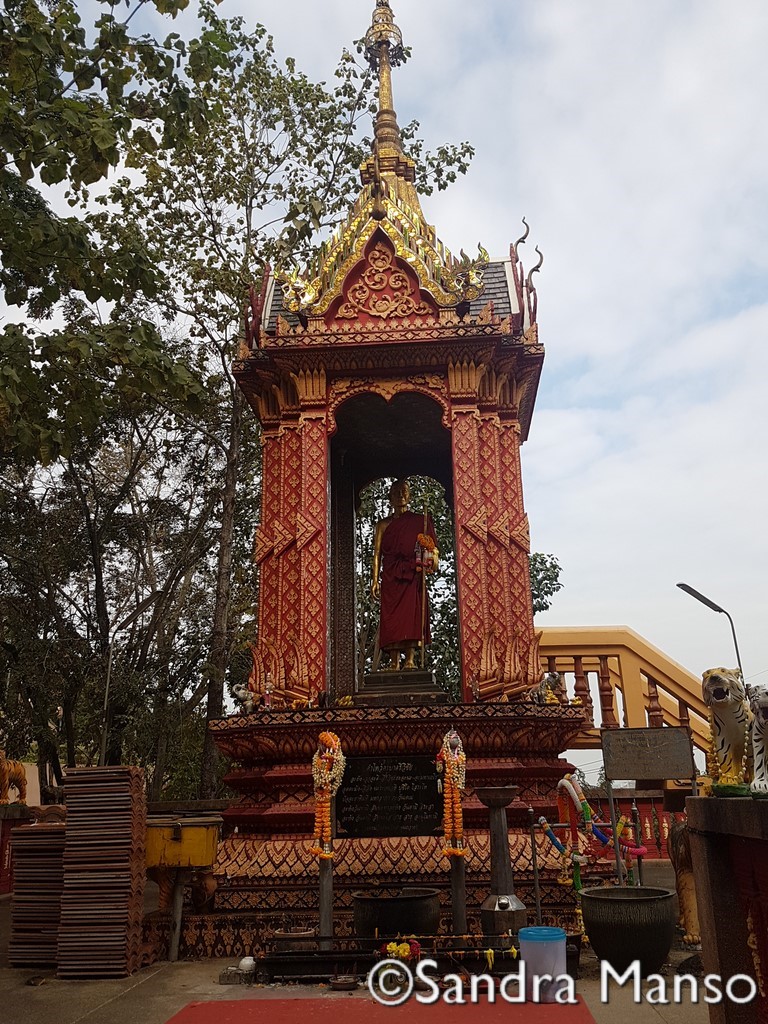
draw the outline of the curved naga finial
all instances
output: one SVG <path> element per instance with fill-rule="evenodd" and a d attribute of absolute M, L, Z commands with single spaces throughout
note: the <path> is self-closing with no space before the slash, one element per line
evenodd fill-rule
<path fill-rule="evenodd" d="M 530 271 L 526 280 L 526 288 L 529 290 L 535 290 L 532 281 L 533 274 L 539 272 L 543 264 L 544 258 L 538 246 L 536 246 L 535 251 L 539 256 L 538 262 Z"/>
<path fill-rule="evenodd" d="M 526 279 L 525 286 L 525 290 L 529 321 L 531 326 L 535 325 L 537 314 L 537 292 L 532 280 L 534 274 L 540 271 L 543 264 L 544 257 L 537 245 L 534 251 L 539 254 L 539 259 L 537 263 L 530 271 Z"/>
<path fill-rule="evenodd" d="M 510 245 L 510 261 L 518 307 L 521 312 L 525 305 L 524 286 L 523 278 L 524 268 L 519 256 L 518 247 L 525 242 L 530 232 L 530 228 L 524 216 L 521 221 L 525 227 L 525 231 L 515 242 Z"/>
<path fill-rule="evenodd" d="M 512 248 L 517 256 L 517 247 L 525 242 L 530 232 L 530 228 L 524 216 L 521 221 L 525 226 L 525 231 L 521 237 L 513 244 Z"/>

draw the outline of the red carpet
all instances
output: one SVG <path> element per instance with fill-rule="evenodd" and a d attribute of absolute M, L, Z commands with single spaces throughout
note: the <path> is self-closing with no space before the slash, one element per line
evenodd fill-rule
<path fill-rule="evenodd" d="M 421 1004 L 414 999 L 399 1007 L 387 1007 L 376 1002 L 357 998 L 297 999 L 267 999 L 192 1003 L 175 1015 L 167 1024 L 357 1024 L 361 1019 L 367 1024 L 402 1024 L 408 1019 L 416 1024 L 466 1024 L 469 1020 L 489 1024 L 594 1024 L 594 1019 L 579 997 L 579 1005 L 537 1004 L 510 1004 L 499 999 L 493 1004 L 483 1002 L 475 1004 L 451 1005 L 440 1002 L 430 1005 Z"/>

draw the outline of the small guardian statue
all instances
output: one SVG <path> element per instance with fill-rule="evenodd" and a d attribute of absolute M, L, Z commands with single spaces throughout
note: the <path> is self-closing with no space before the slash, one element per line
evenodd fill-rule
<path fill-rule="evenodd" d="M 766 758 L 768 747 L 768 686 L 761 684 L 747 686 L 750 709 L 752 714 L 752 739 L 753 775 L 750 791 L 753 797 L 759 799 L 768 799 L 768 764 Z"/>
<path fill-rule="evenodd" d="M 11 787 L 17 791 L 17 804 L 26 805 L 27 786 L 25 769 L 22 763 L 5 757 L 5 751 L 0 748 L 0 805 L 7 805 L 9 801 L 9 791 Z"/>
<path fill-rule="evenodd" d="M 746 784 L 751 776 L 751 752 L 750 735 L 752 716 L 743 679 L 739 669 L 712 668 L 703 674 L 703 697 L 709 711 L 711 738 L 712 745 L 709 758 L 709 770 L 713 780 L 712 792 L 715 796 L 726 797 L 748 796 L 750 791 Z"/>

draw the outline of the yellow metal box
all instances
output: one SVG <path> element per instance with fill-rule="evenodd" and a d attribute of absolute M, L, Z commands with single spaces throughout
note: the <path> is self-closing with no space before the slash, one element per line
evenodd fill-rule
<path fill-rule="evenodd" d="M 146 867 L 189 868 L 207 868 L 212 866 L 215 860 L 222 818 L 218 816 L 175 818 L 165 817 L 150 817 L 147 822 L 146 857 Z"/>

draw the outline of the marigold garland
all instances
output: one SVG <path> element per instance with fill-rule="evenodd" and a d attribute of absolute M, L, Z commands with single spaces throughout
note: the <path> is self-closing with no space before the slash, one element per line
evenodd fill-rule
<path fill-rule="evenodd" d="M 421 945 L 414 937 L 385 943 L 379 948 L 378 955 L 384 957 L 399 959 L 403 961 L 415 960 L 419 960 L 421 955 Z"/>
<path fill-rule="evenodd" d="M 339 737 L 334 733 L 325 731 L 320 733 L 318 749 L 313 756 L 312 771 L 315 800 L 315 813 L 314 844 L 309 851 L 322 859 L 333 859 L 332 845 L 331 802 L 341 783 L 346 762 L 342 752 Z"/>
<path fill-rule="evenodd" d="M 463 829 L 463 815 L 461 803 L 461 796 L 466 784 L 466 759 L 460 739 L 455 730 L 451 730 L 444 735 L 443 743 L 436 760 L 437 769 L 442 778 L 444 813 L 444 848 L 442 853 L 446 856 L 465 856 Z"/>

